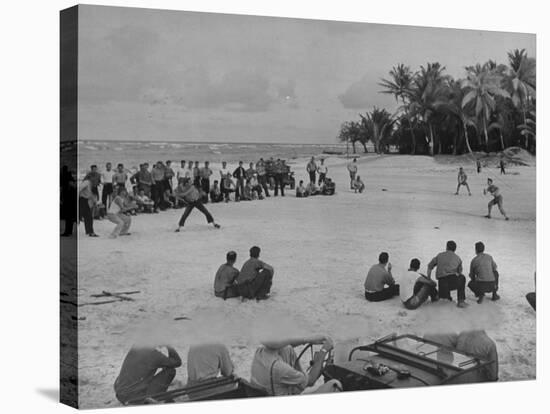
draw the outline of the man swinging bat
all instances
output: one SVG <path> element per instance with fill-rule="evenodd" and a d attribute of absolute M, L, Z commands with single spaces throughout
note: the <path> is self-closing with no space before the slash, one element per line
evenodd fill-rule
<path fill-rule="evenodd" d="M 186 220 L 194 208 L 196 208 L 204 214 L 209 224 L 212 223 L 215 228 L 220 228 L 220 225 L 215 222 L 212 216 L 201 201 L 201 192 L 191 183 L 190 179 L 184 179 L 183 187 L 175 192 L 175 195 L 178 200 L 183 200 L 187 204 L 184 212 L 179 222 L 178 227 L 174 232 L 180 232 L 181 227 L 183 227 Z"/>
<path fill-rule="evenodd" d="M 488 187 L 482 191 L 484 195 L 488 193 L 494 197 L 488 204 L 488 213 L 485 217 L 489 219 L 491 218 L 491 211 L 494 205 L 497 205 L 500 212 L 505 218 L 505 220 L 509 220 L 509 218 L 506 214 L 503 208 L 503 198 L 497 186 L 493 184 L 493 180 L 489 177 L 487 180 Z"/>
<path fill-rule="evenodd" d="M 459 170 L 457 180 L 458 178 L 458 183 L 455 195 L 459 195 L 459 191 L 461 186 L 466 186 L 469 195 L 471 196 L 471 192 L 469 186 L 467 182 L 467 178 L 468 178 L 462 167 L 460 167 Z"/>

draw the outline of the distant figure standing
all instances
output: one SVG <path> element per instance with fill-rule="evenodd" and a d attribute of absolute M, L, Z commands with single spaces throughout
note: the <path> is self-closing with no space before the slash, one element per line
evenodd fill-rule
<path fill-rule="evenodd" d="M 379 256 L 379 263 L 370 268 L 364 284 L 365 296 L 366 299 L 371 302 L 377 302 L 390 299 L 395 296 L 399 295 L 399 285 L 396 284 L 391 272 L 392 266 L 389 262 L 389 254 L 383 251 Z"/>
<path fill-rule="evenodd" d="M 450 293 L 453 290 L 457 290 L 458 307 L 463 308 L 467 306 L 465 299 L 465 290 L 466 280 L 463 274 L 462 261 L 459 256 L 455 253 L 457 245 L 453 240 L 447 241 L 446 251 L 440 253 L 429 262 L 427 270 L 427 277 L 431 278 L 432 270 L 437 267 L 436 274 L 436 278 L 438 282 L 439 299 L 446 299 L 452 301 Z"/>
<path fill-rule="evenodd" d="M 322 183 L 325 183 L 328 170 L 327 166 L 324 163 L 324 158 L 321 158 L 320 163 L 317 170 L 319 174 L 318 183 L 318 184 L 320 187 Z"/>
<path fill-rule="evenodd" d="M 201 187 L 201 181 L 200 170 L 199 161 L 195 161 L 193 169 L 193 185 L 198 189 L 202 188 Z"/>
<path fill-rule="evenodd" d="M 274 194 L 277 198 L 278 194 L 280 188 L 281 195 L 282 197 L 286 196 L 284 195 L 284 191 L 285 183 L 284 185 L 285 167 L 284 162 L 283 162 L 279 159 L 278 158 L 274 165 L 274 171 L 275 185 Z"/>
<path fill-rule="evenodd" d="M 113 174 L 112 181 L 115 187 L 122 187 L 126 188 L 126 183 L 128 179 L 128 175 L 126 172 L 122 163 L 117 164 L 117 171 Z"/>
<path fill-rule="evenodd" d="M 172 182 L 174 175 L 175 177 L 175 173 L 171 165 L 171 161 L 167 160 L 165 165 L 164 172 L 164 183 L 163 194 L 167 189 L 171 195 L 173 191 L 173 186 Z"/>
<path fill-rule="evenodd" d="M 258 181 L 265 193 L 266 197 L 270 196 L 267 184 L 268 179 L 267 174 L 267 167 L 265 162 L 262 157 L 256 164 L 256 171 L 258 175 Z"/>
<path fill-rule="evenodd" d="M 239 291 L 239 295 L 245 298 L 263 300 L 268 299 L 272 284 L 272 280 L 274 275 L 274 271 L 273 267 L 264 262 L 259 259 L 261 249 L 257 245 L 250 248 L 250 257 L 243 265 L 237 279 Z"/>
<path fill-rule="evenodd" d="M 354 183 L 356 175 L 358 170 L 357 164 L 357 160 L 355 157 L 352 162 L 348 163 L 347 167 L 350 177 L 350 189 L 354 190 Z"/>
<path fill-rule="evenodd" d="M 186 220 L 194 208 L 196 208 L 205 215 L 208 223 L 212 223 L 215 228 L 220 228 L 220 225 L 215 222 L 212 216 L 201 201 L 201 196 L 199 190 L 189 181 L 184 179 L 183 185 L 181 191 L 181 193 L 177 195 L 177 199 L 183 199 L 183 201 L 187 203 L 183 214 L 179 221 L 178 228 L 174 231 L 179 233 L 181 228 L 185 225 Z"/>
<path fill-rule="evenodd" d="M 465 186 L 467 188 L 469 196 L 471 196 L 471 192 L 469 186 L 467 182 L 467 178 L 468 178 L 462 167 L 460 167 L 459 170 L 457 180 L 458 178 L 458 183 L 455 195 L 459 195 L 459 190 L 461 186 Z"/>
<path fill-rule="evenodd" d="M 177 182 L 179 183 L 180 178 L 185 178 L 185 171 L 186 162 L 185 160 L 181 160 L 180 163 L 180 165 L 178 169 L 176 174 Z"/>
<path fill-rule="evenodd" d="M 209 202 L 208 201 L 208 196 L 210 189 L 210 177 L 213 173 L 209 166 L 209 161 L 205 161 L 204 166 L 200 171 L 201 179 L 201 187 L 203 195 L 202 201 L 205 203 Z"/>
<path fill-rule="evenodd" d="M 482 191 L 484 195 L 488 193 L 492 195 L 493 199 L 488 203 L 488 213 L 485 217 L 489 219 L 491 218 L 491 213 L 493 205 L 497 205 L 500 212 L 505 218 L 505 220 L 509 220 L 509 218 L 506 214 L 503 208 L 503 198 L 498 187 L 493 184 L 493 180 L 489 177 L 487 180 L 488 187 Z"/>
<path fill-rule="evenodd" d="M 312 156 L 310 160 L 306 166 L 306 171 L 308 172 L 311 184 L 316 182 L 316 177 L 317 165 L 315 161 L 315 158 Z"/>
<path fill-rule="evenodd" d="M 501 299 L 497 293 L 499 285 L 499 275 L 496 264 L 492 257 L 484 252 L 485 248 L 484 244 L 481 242 L 477 242 L 475 246 L 476 257 L 471 260 L 469 277 L 470 279 L 468 286 L 478 299 L 480 305 L 483 301 L 485 293 L 492 293 L 492 300 L 495 301 Z"/>
<path fill-rule="evenodd" d="M 91 179 L 92 185 L 92 191 L 95 196 L 96 196 L 97 200 L 100 200 L 99 192 L 98 188 L 101 183 L 101 175 L 98 171 L 97 165 L 91 165 L 89 175 Z"/>
<path fill-rule="evenodd" d="M 97 202 L 97 198 L 93 191 L 93 185 L 94 179 L 88 173 L 80 185 L 78 190 L 79 196 L 79 219 L 82 219 L 84 221 L 85 229 L 85 233 L 90 237 L 98 237 L 98 235 L 94 233 L 93 222 L 93 217 L 92 210 Z"/>
<path fill-rule="evenodd" d="M 114 387 L 117 399 L 124 405 L 131 403 L 136 404 L 142 404 L 149 396 L 164 392 L 168 389 L 174 378 L 176 373 L 176 368 L 180 367 L 182 362 L 180 357 L 176 350 L 170 346 L 148 347 L 133 346 L 128 353 L 124 360 L 119 374 L 115 382 Z"/>
<path fill-rule="evenodd" d="M 505 175 L 506 174 L 505 167 L 505 163 L 503 159 L 501 157 L 499 164 L 500 169 L 500 173 L 501 175 Z"/>
<path fill-rule="evenodd" d="M 165 168 L 164 164 L 159 160 L 153 167 L 151 172 L 152 180 L 151 193 L 151 197 L 154 203 L 154 212 L 158 212 L 163 195 L 165 186 Z"/>
<path fill-rule="evenodd" d="M 103 184 L 102 193 L 102 203 L 107 209 L 110 206 L 113 192 L 113 180 L 114 172 L 112 169 L 112 165 L 109 161 L 106 164 L 106 169 L 101 175 L 101 179 Z"/>
<path fill-rule="evenodd" d="M 481 163 L 479 159 L 476 160 L 476 165 L 478 175 L 480 172 L 481 174 L 482 167 Z"/>
<path fill-rule="evenodd" d="M 244 190 L 246 171 L 243 166 L 243 161 L 239 161 L 239 165 L 238 166 L 234 171 L 232 175 L 236 180 L 235 201 L 239 201 L 242 198 Z"/>

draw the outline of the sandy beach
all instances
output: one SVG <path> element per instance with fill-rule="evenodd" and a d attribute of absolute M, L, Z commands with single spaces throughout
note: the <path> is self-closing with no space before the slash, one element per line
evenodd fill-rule
<path fill-rule="evenodd" d="M 469 197 L 463 187 L 461 196 L 455 196 L 457 165 L 422 156 L 370 155 L 359 159 L 359 173 L 367 185 L 364 194 L 350 192 L 345 158 L 327 157 L 329 175 L 336 181 L 336 196 L 296 199 L 292 190 L 287 190 L 287 196 L 247 202 L 206 205 L 222 227 L 219 231 L 206 224 L 204 216 L 194 211 L 182 233 L 173 233 L 182 210 L 171 210 L 157 214 L 132 217 L 131 237 L 107 239 L 114 224 L 106 220 L 94 222 L 99 238 L 85 238 L 83 225 L 79 225 L 78 294 L 80 303 L 91 302 L 90 295 L 108 291 L 139 291 L 134 301 L 79 307 L 79 335 L 80 403 L 83 408 L 120 405 L 114 396 L 113 385 L 124 356 L 144 325 L 160 326 L 185 361 L 176 376 L 177 385 L 186 383 L 185 357 L 190 344 L 215 339 L 222 341 L 228 346 L 238 375 L 249 378 L 252 357 L 262 335 L 291 335 L 298 332 L 325 333 L 333 337 L 336 344 L 336 358 L 342 358 L 351 344 L 368 342 L 391 333 L 416 333 L 452 331 L 484 326 L 499 348 L 500 381 L 534 379 L 536 372 L 536 315 L 525 299 L 525 294 L 534 290 L 536 244 L 535 167 L 510 167 L 508 176 L 499 176 L 495 167 L 486 168 L 478 176 L 472 163 L 465 165 L 473 195 Z M 415 311 L 406 311 L 398 298 L 382 303 L 368 303 L 363 297 L 363 284 L 368 268 L 375 263 L 381 250 L 389 252 L 394 275 L 404 289 L 410 289 L 411 282 L 403 279 L 412 257 L 420 258 L 422 273 L 430 259 L 445 248 L 445 241 L 455 240 L 466 271 L 474 254 L 474 243 L 481 239 L 499 266 L 501 301 L 477 304 L 472 293 L 467 289 L 468 308 L 460 309 L 445 301 L 425 305 Z M 266 301 L 221 300 L 213 295 L 213 278 L 227 251 L 234 250 L 238 253 L 237 268 L 248 258 L 248 250 L 253 244 L 262 247 L 261 259 L 275 267 L 272 297 Z M 492 220 L 484 218 L 489 197 L 482 194 L 488 176 L 495 178 L 504 198 L 504 206 L 511 220 L 506 222 L 495 208 Z M 297 180 L 306 179 L 305 159 L 292 162 Z"/>

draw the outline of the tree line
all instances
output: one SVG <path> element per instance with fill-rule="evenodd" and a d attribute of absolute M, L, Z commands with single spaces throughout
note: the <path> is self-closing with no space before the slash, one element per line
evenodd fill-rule
<path fill-rule="evenodd" d="M 490 60 L 485 63 L 465 67 L 465 78 L 455 79 L 445 72 L 445 67 L 438 62 L 428 63 L 415 71 L 401 63 L 391 69 L 387 78 L 383 78 L 379 83 L 381 93 L 392 95 L 399 106 L 393 114 L 384 109 L 375 107 L 370 111 L 359 115 L 359 119 L 345 122 L 341 125 L 338 140 L 350 144 L 355 154 L 359 143 L 366 153 L 369 140 L 377 153 L 387 152 L 390 146 L 395 146 L 400 153 L 417 154 L 459 154 L 476 151 L 498 151 L 513 146 L 521 146 L 532 153 L 536 153 L 536 59 L 527 56 L 525 49 L 516 49 L 508 53 L 508 65 L 500 64 Z"/>

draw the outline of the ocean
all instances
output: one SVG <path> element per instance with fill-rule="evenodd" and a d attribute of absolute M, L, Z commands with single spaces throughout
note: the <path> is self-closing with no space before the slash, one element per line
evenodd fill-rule
<path fill-rule="evenodd" d="M 142 163 L 146 162 L 152 164 L 158 161 L 164 161 L 171 160 L 173 164 L 179 165 L 181 160 L 202 162 L 209 161 L 215 166 L 225 159 L 231 167 L 242 160 L 247 166 L 249 162 L 257 162 L 262 156 L 265 160 L 271 157 L 285 159 L 290 166 L 294 159 L 320 155 L 325 152 L 345 154 L 346 148 L 345 144 L 301 144 L 279 143 L 207 143 L 185 142 L 142 142 L 120 141 L 78 141 L 78 152 L 79 176 L 83 175 L 93 164 L 97 165 L 100 171 L 104 169 L 106 163 L 110 161 L 115 169 L 118 163 L 123 163 L 127 169 L 136 169 Z"/>

